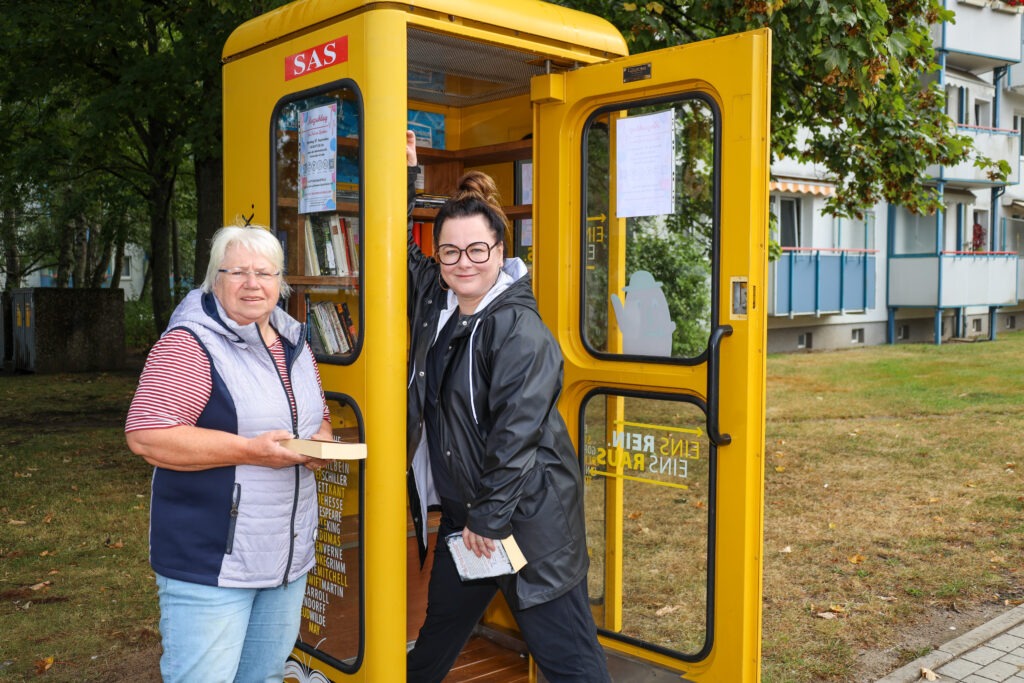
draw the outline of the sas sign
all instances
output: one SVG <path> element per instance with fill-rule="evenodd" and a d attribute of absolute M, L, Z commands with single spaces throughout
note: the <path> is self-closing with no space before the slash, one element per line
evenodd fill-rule
<path fill-rule="evenodd" d="M 347 35 L 338 38 L 289 56 L 285 60 L 285 81 L 312 73 L 325 68 L 347 61 L 348 57 L 348 44 Z"/>

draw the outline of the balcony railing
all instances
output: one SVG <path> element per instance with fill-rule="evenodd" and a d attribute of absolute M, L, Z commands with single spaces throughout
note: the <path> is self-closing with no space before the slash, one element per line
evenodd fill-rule
<path fill-rule="evenodd" d="M 1010 166 L 1011 172 L 1004 183 L 1013 184 L 1020 182 L 1020 133 L 1012 129 L 996 128 L 958 124 L 957 133 L 972 136 L 975 153 L 997 160 L 1005 160 Z M 941 170 L 941 176 L 944 181 L 972 187 L 986 187 L 994 184 L 985 171 L 974 166 L 975 155 L 971 154 L 968 159 L 956 166 L 947 166 Z M 930 177 L 938 179 L 940 175 L 940 167 L 934 164 L 927 169 L 926 174 Z"/>
<path fill-rule="evenodd" d="M 947 251 L 940 254 L 906 255 L 895 255 L 889 258 L 889 305 L 895 307 L 922 307 L 951 308 L 971 306 L 990 306 L 1015 305 L 1018 300 L 1018 260 L 1016 252 L 977 252 Z"/>
<path fill-rule="evenodd" d="M 862 312 L 875 307 L 876 252 L 872 250 L 852 249 L 783 248 L 783 257 L 769 265 L 769 315 L 776 316 L 816 315 L 854 312 Z"/>

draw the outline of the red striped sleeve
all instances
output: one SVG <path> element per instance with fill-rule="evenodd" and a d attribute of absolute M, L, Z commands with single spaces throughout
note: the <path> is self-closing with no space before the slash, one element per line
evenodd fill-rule
<path fill-rule="evenodd" d="M 213 392 L 209 360 L 196 339 L 182 328 L 170 332 L 159 340 L 149 353 L 139 384 L 128 413 L 125 431 L 166 428 L 183 425 L 194 426 Z M 294 412 L 294 397 L 287 372 L 283 345 L 279 338 L 269 349 L 284 383 L 289 401 Z M 305 343 L 304 352 L 310 355 L 323 400 L 323 392 L 318 365 L 309 346 Z M 324 399 L 323 418 L 330 422 L 329 409 Z"/>
<path fill-rule="evenodd" d="M 166 428 L 185 425 L 193 427 L 208 402 L 212 392 L 212 383 L 209 360 L 196 339 L 186 330 L 176 329 L 163 336 L 150 351 L 135 394 L 128 412 L 125 431 Z"/>

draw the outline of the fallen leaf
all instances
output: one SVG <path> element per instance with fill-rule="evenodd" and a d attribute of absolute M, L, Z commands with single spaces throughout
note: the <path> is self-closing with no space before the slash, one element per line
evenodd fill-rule
<path fill-rule="evenodd" d="M 28 522 L 21 520 L 9 519 L 8 522 L 9 525 L 19 526 L 28 524 L 26 523 Z"/>
<path fill-rule="evenodd" d="M 862 563 L 866 560 L 865 556 L 859 554 L 855 554 L 849 557 L 848 556 L 848 561 L 853 564 L 858 564 Z"/>
<path fill-rule="evenodd" d="M 928 668 L 922 667 L 920 673 L 920 678 L 924 680 L 931 681 L 937 681 L 939 676 Z"/>
<path fill-rule="evenodd" d="M 42 589 L 51 585 L 53 583 L 50 581 L 44 581 L 30 586 L 30 590 L 37 591 Z"/>
<path fill-rule="evenodd" d="M 830 612 L 820 612 L 816 614 L 817 617 L 828 620 L 837 618 L 837 614 Z"/>
<path fill-rule="evenodd" d="M 785 466 L 779 465 L 775 467 L 775 471 L 780 473 L 785 471 Z"/>
<path fill-rule="evenodd" d="M 628 515 L 629 519 L 633 520 L 637 519 L 642 516 L 643 512 L 633 512 Z"/>
<path fill-rule="evenodd" d="M 793 551 L 792 550 L 791 546 L 786 546 L 779 552 L 784 553 L 790 553 Z"/>
<path fill-rule="evenodd" d="M 976 487 L 976 484 L 973 482 L 965 482 L 964 486 L 965 485 L 967 487 L 972 488 Z"/>
<path fill-rule="evenodd" d="M 55 660 L 53 656 L 51 656 L 44 659 L 38 660 L 35 661 L 36 673 L 37 675 L 41 675 L 45 673 L 53 666 Z"/>
<path fill-rule="evenodd" d="M 669 605 L 661 608 L 656 611 L 656 616 L 663 616 L 679 611 L 680 607 L 676 605 Z"/>

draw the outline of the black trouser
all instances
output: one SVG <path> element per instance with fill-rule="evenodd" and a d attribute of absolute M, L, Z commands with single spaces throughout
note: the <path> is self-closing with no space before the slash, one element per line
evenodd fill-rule
<path fill-rule="evenodd" d="M 448 673 L 498 589 L 494 581 L 461 582 L 445 542 L 438 542 L 436 546 L 428 592 L 427 614 L 413 650 L 409 652 L 407 662 L 407 683 L 440 683 Z M 549 683 L 595 683 L 610 682 L 604 653 L 596 637 L 596 627 L 590 611 L 585 578 L 570 591 L 551 601 L 523 610 L 512 610 L 528 649 Z M 447 534 L 460 530 L 442 520 L 437 539 L 443 539 Z"/>

